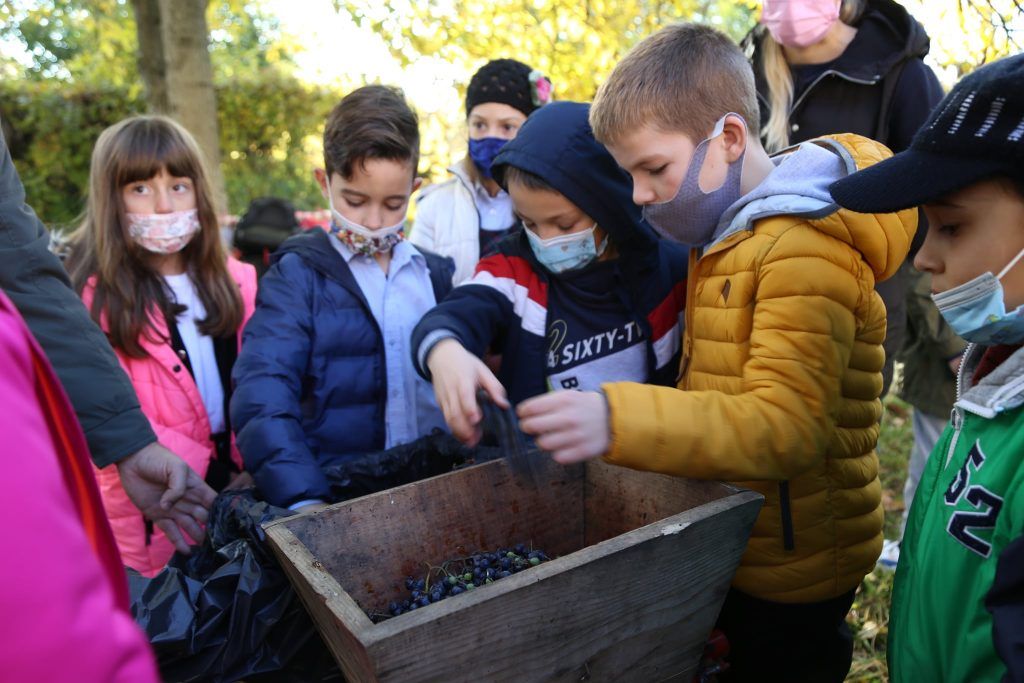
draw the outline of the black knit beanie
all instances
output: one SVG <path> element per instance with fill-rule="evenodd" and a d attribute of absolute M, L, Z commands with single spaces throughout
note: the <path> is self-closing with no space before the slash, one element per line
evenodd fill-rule
<path fill-rule="evenodd" d="M 494 102 L 508 105 L 520 111 L 527 116 L 541 105 L 546 103 L 545 93 L 550 91 L 550 83 L 547 91 L 542 90 L 539 98 L 535 84 L 538 78 L 546 80 L 539 72 L 535 72 L 527 65 L 512 59 L 497 59 L 487 63 L 474 74 L 467 89 L 465 105 L 467 115 L 479 104 Z"/>

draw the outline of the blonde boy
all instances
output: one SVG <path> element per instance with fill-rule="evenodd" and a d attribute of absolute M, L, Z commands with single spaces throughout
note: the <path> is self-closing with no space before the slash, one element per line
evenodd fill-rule
<path fill-rule="evenodd" d="M 602 456 L 614 464 L 698 478 L 729 480 L 762 493 L 766 500 L 718 622 L 731 642 L 732 680 L 842 681 L 850 666 L 853 642 L 844 620 L 857 586 L 873 566 L 881 546 L 882 513 L 876 454 L 886 311 L 873 286 L 894 273 L 906 256 L 916 225 L 915 211 L 878 215 L 854 214 L 833 204 L 828 184 L 890 155 L 882 145 L 850 134 L 813 140 L 769 158 L 758 139 L 754 76 L 740 49 L 721 33 L 704 25 L 674 24 L 642 42 L 617 66 L 598 94 L 589 117 L 596 136 L 634 180 L 633 198 L 661 235 L 691 245 L 683 358 L 678 389 L 623 383 L 605 384 L 602 392 L 556 392 L 525 402 L 518 407 L 523 429 L 562 463 Z"/>

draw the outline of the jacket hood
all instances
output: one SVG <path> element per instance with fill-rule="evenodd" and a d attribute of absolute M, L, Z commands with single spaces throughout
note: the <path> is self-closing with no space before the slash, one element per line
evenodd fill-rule
<path fill-rule="evenodd" d="M 589 104 L 562 101 L 549 104 L 532 113 L 515 138 L 504 146 L 495 160 L 492 173 L 503 186 L 505 166 L 514 166 L 541 178 L 597 222 L 609 235 L 620 250 L 654 245 L 657 238 L 652 228 L 642 219 L 641 210 L 633 203 L 631 178 L 617 164 L 606 148 L 595 139 L 588 120 Z"/>
<path fill-rule="evenodd" d="M 1006 360 L 984 377 L 975 385 L 967 389 L 956 401 L 956 406 L 988 419 L 992 419 L 1000 413 L 1017 408 L 1024 404 L 1024 348 L 1017 350 Z M 978 366 L 986 348 L 972 343 L 964 354 L 959 372 L 958 386 L 965 387 Z"/>
<path fill-rule="evenodd" d="M 862 16 L 856 24 L 858 31 L 854 39 L 831 67 L 854 80 L 876 81 L 882 78 L 898 64 L 910 58 L 923 58 L 929 53 L 930 40 L 923 26 L 907 12 L 905 8 L 893 0 L 869 0 Z M 766 30 L 761 26 L 756 26 L 743 42 L 751 58 L 760 86 L 763 79 L 760 53 Z"/>
<path fill-rule="evenodd" d="M 802 219 L 820 231 L 848 244 L 864 256 L 878 282 L 891 277 L 905 260 L 917 225 L 917 210 L 913 209 L 887 214 L 859 214 L 840 207 L 832 200 L 827 187 L 833 182 L 890 156 L 891 152 L 882 144 L 857 135 L 846 134 L 810 140 L 772 157 L 776 167 L 762 183 L 727 209 L 717 227 L 714 240 L 708 249 L 739 233 L 751 230 L 757 221 L 780 216 Z"/>

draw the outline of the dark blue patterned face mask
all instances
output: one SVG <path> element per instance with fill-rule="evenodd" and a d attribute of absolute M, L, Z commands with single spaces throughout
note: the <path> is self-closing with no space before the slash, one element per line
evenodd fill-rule
<path fill-rule="evenodd" d="M 472 160 L 483 176 L 489 179 L 492 179 L 491 168 L 494 160 L 502 148 L 509 141 L 503 138 L 488 137 L 477 139 L 469 139 L 469 155 Z"/>

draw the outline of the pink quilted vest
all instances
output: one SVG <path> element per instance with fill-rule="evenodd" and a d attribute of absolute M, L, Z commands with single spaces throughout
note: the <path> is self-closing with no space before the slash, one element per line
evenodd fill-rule
<path fill-rule="evenodd" d="M 135 388 L 143 412 L 149 420 L 161 444 L 185 460 L 203 478 L 216 451 L 210 438 L 210 423 L 195 381 L 169 343 L 156 343 L 143 336 L 141 344 L 148 355 L 142 358 L 132 358 L 115 349 L 116 355 Z M 159 529 L 154 529 L 147 544 L 145 519 L 129 499 L 121 485 L 116 465 L 100 469 L 94 468 L 106 511 L 124 564 L 147 576 L 153 576 L 164 567 L 174 551 L 174 547 Z M 228 272 L 239 285 L 244 307 L 243 327 L 253 313 L 257 286 L 255 268 L 229 257 Z M 87 308 L 91 306 L 94 294 L 94 279 L 83 289 L 82 298 Z M 161 316 L 155 316 L 158 338 L 167 338 L 167 330 Z M 242 467 L 241 456 L 232 443 L 232 458 Z M 106 320 L 100 325 L 106 330 Z"/>

